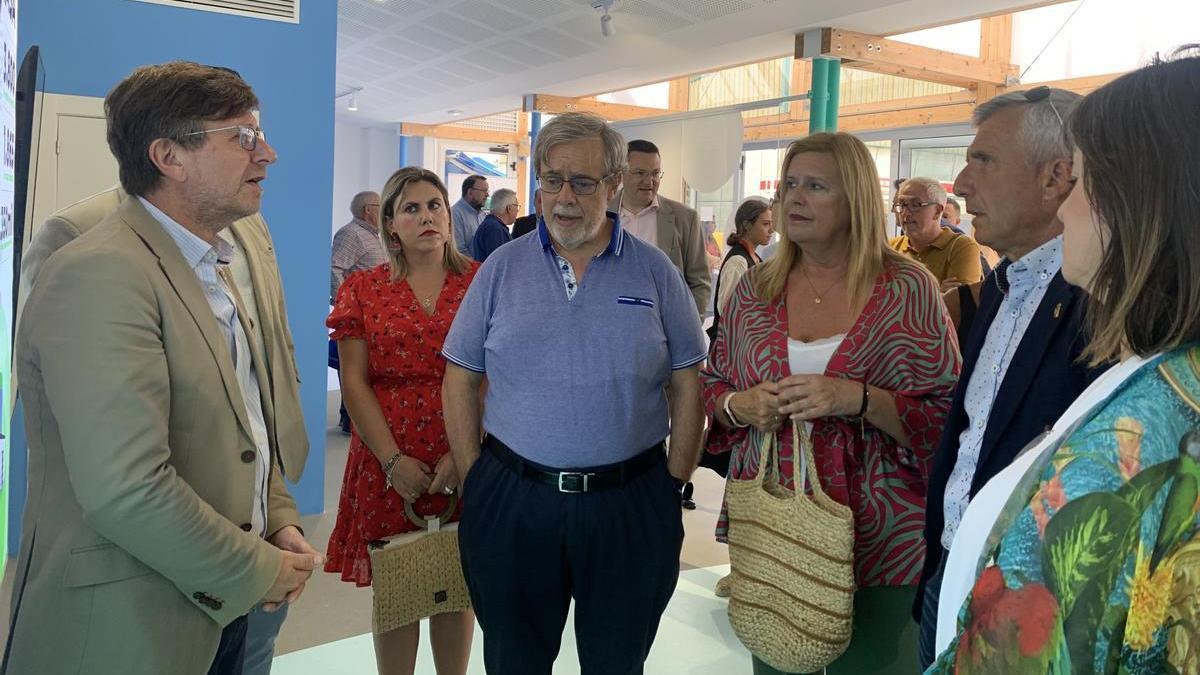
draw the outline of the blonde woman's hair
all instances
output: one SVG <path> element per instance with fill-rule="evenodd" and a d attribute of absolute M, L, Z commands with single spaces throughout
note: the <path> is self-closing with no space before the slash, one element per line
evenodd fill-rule
<path fill-rule="evenodd" d="M 454 241 L 452 215 L 446 187 L 436 174 L 423 168 L 410 166 L 399 169 L 387 180 L 381 193 L 380 221 L 379 236 L 391 264 L 391 277 L 394 282 L 407 277 L 408 264 L 402 247 L 389 240 L 389 225 L 394 216 L 394 204 L 409 186 L 418 182 L 425 182 L 434 186 L 440 193 L 444 202 L 443 207 L 447 215 L 449 233 L 443 250 L 443 264 L 445 269 L 454 274 L 461 274 L 469 270 L 470 260 L 458 250 Z"/>
<path fill-rule="evenodd" d="M 848 205 L 850 249 L 848 275 L 848 290 L 852 302 L 859 304 L 864 300 L 887 262 L 904 261 L 903 257 L 890 249 L 886 236 L 886 214 L 875 163 L 866 146 L 855 135 L 840 133 L 819 133 L 791 142 L 782 161 L 776 207 L 776 222 L 782 222 L 787 209 L 787 188 L 786 170 L 793 158 L 802 153 L 821 153 L 831 155 L 835 161 Z M 756 281 L 756 293 L 764 303 L 772 302 L 784 291 L 789 273 L 802 254 L 800 247 L 786 236 L 786 229 L 780 226 L 782 236 L 774 256 L 762 265 Z"/>

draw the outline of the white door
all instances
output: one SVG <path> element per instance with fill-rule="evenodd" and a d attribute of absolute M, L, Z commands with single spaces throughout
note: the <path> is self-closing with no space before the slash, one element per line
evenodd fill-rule
<path fill-rule="evenodd" d="M 107 145 L 105 120 L 101 118 L 60 113 L 58 120 L 55 208 L 59 209 L 110 188 L 118 182 L 118 170 L 116 162 Z"/>
<path fill-rule="evenodd" d="M 31 170 L 30 201 L 32 205 L 26 225 L 26 242 L 49 215 L 62 208 L 118 184 L 118 170 L 116 162 L 107 146 L 102 98 L 46 94 L 43 98 L 36 142 L 36 164 Z"/>

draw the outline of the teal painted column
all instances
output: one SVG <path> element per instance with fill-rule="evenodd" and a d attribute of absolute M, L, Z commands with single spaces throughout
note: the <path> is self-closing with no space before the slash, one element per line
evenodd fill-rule
<path fill-rule="evenodd" d="M 826 111 L 828 100 L 828 59 L 814 58 L 812 62 L 812 72 L 810 94 L 810 117 L 809 134 L 818 133 L 824 131 Z"/>
<path fill-rule="evenodd" d="M 812 71 L 810 95 L 810 118 L 809 133 L 832 132 L 837 130 L 838 111 L 840 96 L 840 60 L 835 58 L 817 57 L 812 59 Z"/>
<path fill-rule="evenodd" d="M 824 123 L 826 132 L 836 132 L 838 125 L 838 116 L 840 96 L 840 59 L 828 59 L 827 74 L 827 98 Z"/>

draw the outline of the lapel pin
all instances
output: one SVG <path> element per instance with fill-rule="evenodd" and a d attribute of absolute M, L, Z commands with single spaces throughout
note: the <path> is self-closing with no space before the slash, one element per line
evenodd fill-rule
<path fill-rule="evenodd" d="M 1056 306 L 1053 312 L 1053 318 L 1057 319 L 1060 317 L 1062 308 L 1062 302 L 1056 304 Z"/>

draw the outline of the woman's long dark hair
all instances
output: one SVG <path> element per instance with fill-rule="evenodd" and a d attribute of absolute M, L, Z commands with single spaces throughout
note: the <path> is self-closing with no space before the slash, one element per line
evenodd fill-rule
<path fill-rule="evenodd" d="M 1088 316 L 1091 339 L 1085 355 L 1093 364 L 1113 359 L 1127 349 L 1142 357 L 1200 339 L 1200 44 L 1177 49 L 1173 56 L 1124 75 L 1083 98 L 1069 120 L 1069 130 L 1084 160 L 1082 188 L 1108 237 L 1091 286 Z"/>

